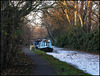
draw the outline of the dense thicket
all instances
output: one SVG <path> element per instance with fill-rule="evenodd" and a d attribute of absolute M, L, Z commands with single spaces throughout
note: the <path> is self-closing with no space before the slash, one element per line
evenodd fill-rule
<path fill-rule="evenodd" d="M 31 12 L 32 10 L 36 10 L 34 9 L 40 4 L 39 0 L 38 2 L 35 2 L 36 4 L 33 5 L 33 8 L 32 6 L 32 1 L 0 1 L 1 3 L 1 45 L 0 43 L 1 47 L 1 70 L 7 68 L 8 66 L 12 67 L 11 66 L 15 65 L 18 57 L 17 55 L 21 48 L 21 44 L 23 43 L 24 39 L 23 40 L 24 36 L 22 36 L 23 32 L 22 34 L 22 30 L 24 26 L 23 27 L 24 23 L 24 20 L 25 16 Z M 33 2 L 34 3 L 34 0 Z M 26 28 L 27 30 L 27 27 Z"/>
<path fill-rule="evenodd" d="M 87 34 L 81 30 L 77 30 L 79 31 L 75 30 L 76 32 L 75 34 L 71 29 L 71 31 L 65 34 L 61 34 L 63 35 L 57 37 L 57 41 L 56 46 L 63 47 L 71 48 L 74 49 L 78 49 L 89 52 L 95 53 L 99 53 L 100 48 L 99 47 L 99 29 L 94 30 L 96 31 Z"/>
<path fill-rule="evenodd" d="M 19 50 L 20 46 L 20 42 L 22 39 L 20 35 L 21 35 L 21 30 L 20 25 L 21 21 L 19 17 L 20 16 L 15 15 L 16 13 L 14 12 L 18 11 L 18 9 L 10 6 L 7 6 L 3 11 L 2 9 L 1 16 L 1 66 L 2 64 L 1 68 L 3 68 L 3 69 L 7 67 L 8 65 L 11 66 L 12 66 L 13 62 L 17 61 L 16 60 L 17 53 L 15 53 Z"/>

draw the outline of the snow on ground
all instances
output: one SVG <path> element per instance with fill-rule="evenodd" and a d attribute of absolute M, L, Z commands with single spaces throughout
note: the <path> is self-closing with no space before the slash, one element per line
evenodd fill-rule
<path fill-rule="evenodd" d="M 56 58 L 60 60 L 61 61 L 67 62 L 68 63 L 74 66 L 79 69 L 83 70 L 83 71 L 92 75 L 99 75 L 99 55 L 95 55 L 84 53 L 80 53 L 76 51 L 66 51 L 68 50 L 65 51 L 60 48 L 56 48 L 56 52 L 50 52 L 52 53 L 48 52 L 46 53 L 50 55 L 51 55 Z M 61 50 L 58 50 L 59 49 Z"/>

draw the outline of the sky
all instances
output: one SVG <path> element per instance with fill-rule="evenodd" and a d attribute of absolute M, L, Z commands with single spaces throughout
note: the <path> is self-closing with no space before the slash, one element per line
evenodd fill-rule
<path fill-rule="evenodd" d="M 36 25 L 40 26 L 41 24 L 41 18 L 40 18 L 42 15 L 42 13 L 40 12 L 36 12 L 38 13 L 31 12 L 28 16 L 28 20 L 32 20 L 31 21 L 32 26 L 36 26 Z M 40 16 L 40 17 L 36 16 L 38 15 Z M 37 14 L 37 15 L 36 15 L 36 14 Z"/>
<path fill-rule="evenodd" d="M 36 12 L 38 16 L 35 16 L 36 14 L 33 12 L 32 12 L 28 15 L 28 17 L 29 15 L 28 20 L 31 20 L 31 24 L 34 26 L 39 25 L 37 26 L 41 26 L 42 21 L 41 20 L 40 16 L 41 18 L 42 16 L 42 12 L 38 11 L 39 12 Z M 53 4 L 54 1 L 44 1 L 43 4 L 44 7 L 45 3 L 50 6 L 52 4 Z M 36 8 L 41 8 L 41 6 L 40 4 L 39 7 Z M 39 15 L 40 17 L 38 17 Z M 34 22 L 35 22 L 35 23 L 34 24 Z M 34 15 L 34 16 L 33 16 L 33 15 Z"/>

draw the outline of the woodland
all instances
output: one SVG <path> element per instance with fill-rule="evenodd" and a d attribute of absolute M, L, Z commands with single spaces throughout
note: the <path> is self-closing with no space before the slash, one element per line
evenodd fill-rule
<path fill-rule="evenodd" d="M 17 54 L 21 49 L 21 46 L 25 45 L 25 43 L 30 41 L 30 39 L 34 39 L 35 38 L 34 35 L 37 35 L 36 38 L 41 37 L 50 38 L 52 41 L 53 45 L 61 47 L 71 48 L 74 49 L 78 49 L 94 53 L 99 53 L 100 48 L 99 47 L 99 30 L 100 26 L 99 19 L 99 14 L 100 14 L 99 10 L 100 4 L 99 6 L 100 1 L 94 1 L 90 0 L 82 1 L 72 1 L 60 0 L 48 1 L 36 0 L 24 1 L 26 0 L 17 1 L 11 0 L 13 1 L 8 0 L 10 1 L 1 1 L 1 42 L 1 69 L 7 68 L 8 66 L 12 66 L 17 63 L 16 62 L 18 57 Z M 31 21 L 27 19 L 27 15 L 31 12 L 38 13 L 36 12 L 42 12 L 41 21 L 41 27 L 36 30 L 35 27 L 37 26 L 29 26 L 31 25 L 26 23 L 32 22 Z M 34 18 L 35 18 L 34 14 L 33 17 Z M 39 16 L 37 14 L 35 15 Z M 29 42 L 28 46 L 30 44 Z M 37 23 L 36 25 L 38 26 Z"/>

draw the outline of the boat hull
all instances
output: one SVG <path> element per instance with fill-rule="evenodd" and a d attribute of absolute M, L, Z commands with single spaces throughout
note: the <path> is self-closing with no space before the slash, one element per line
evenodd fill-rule
<path fill-rule="evenodd" d="M 53 50 L 53 48 L 45 47 L 47 48 L 38 48 L 38 49 L 43 51 L 46 52 L 52 52 Z"/>

